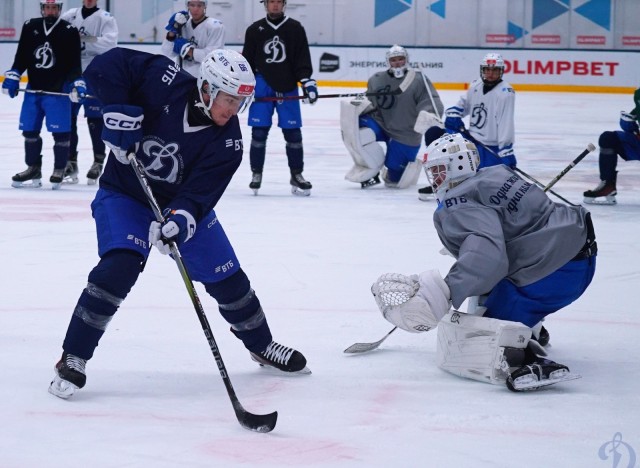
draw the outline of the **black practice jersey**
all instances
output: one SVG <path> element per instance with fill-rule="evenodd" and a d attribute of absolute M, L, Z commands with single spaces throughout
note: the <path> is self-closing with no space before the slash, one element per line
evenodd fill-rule
<path fill-rule="evenodd" d="M 21 74 L 27 71 L 30 88 L 40 90 L 56 92 L 63 92 L 65 83 L 69 83 L 80 77 L 82 72 L 80 56 L 81 48 L 79 31 L 69 23 L 61 19 L 52 27 L 47 27 L 43 18 L 32 18 L 23 25 L 17 51 L 12 68 L 16 70 Z"/>
<path fill-rule="evenodd" d="M 311 77 L 313 71 L 306 32 L 300 22 L 285 16 L 283 20 L 274 22 L 266 18 L 257 21 L 247 28 L 244 45 L 242 53 L 251 66 L 255 74 L 260 74 L 274 91 L 281 92 L 288 92 L 297 87 L 297 82 L 303 79 Z"/>

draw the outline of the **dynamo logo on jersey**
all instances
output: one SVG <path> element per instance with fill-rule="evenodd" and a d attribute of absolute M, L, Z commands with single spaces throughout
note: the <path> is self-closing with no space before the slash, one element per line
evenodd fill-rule
<path fill-rule="evenodd" d="M 170 183 L 177 183 L 182 160 L 179 154 L 180 146 L 176 143 L 164 143 L 154 138 L 148 139 L 142 143 L 142 149 L 145 157 L 142 161 L 146 173 L 149 178 Z"/>
<path fill-rule="evenodd" d="M 286 54 L 286 48 L 284 43 L 280 41 L 279 36 L 274 36 L 271 40 L 266 42 L 263 48 L 263 52 L 268 56 L 271 56 L 266 58 L 266 63 L 281 63 L 285 61 L 287 57 Z"/>
<path fill-rule="evenodd" d="M 54 66 L 56 61 L 55 56 L 48 42 L 45 42 L 43 45 L 37 48 L 34 55 L 41 62 L 35 64 L 35 67 L 41 69 L 48 69 Z"/>

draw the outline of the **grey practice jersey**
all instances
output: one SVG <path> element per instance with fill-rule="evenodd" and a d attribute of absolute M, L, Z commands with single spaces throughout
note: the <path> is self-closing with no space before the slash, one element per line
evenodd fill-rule
<path fill-rule="evenodd" d="M 497 283 L 505 277 L 518 286 L 525 286 L 545 277 L 572 259 L 585 244 L 587 235 L 586 217 L 588 213 L 582 206 L 567 206 L 552 202 L 540 188 L 524 180 L 506 166 L 500 165 L 481 169 L 478 173 L 447 192 L 434 214 L 434 223 L 441 241 L 457 260 L 450 270 L 445 280 L 449 286 L 454 307 L 458 308 L 466 298 L 489 293 Z"/>
<path fill-rule="evenodd" d="M 443 105 L 437 92 L 429 80 L 418 71 L 410 70 L 404 78 L 396 78 L 386 71 L 376 73 L 368 81 L 367 92 L 392 92 L 398 89 L 405 79 L 408 85 L 405 91 L 398 95 L 388 96 L 379 96 L 371 99 L 374 108 L 372 115 L 376 121 L 391 138 L 405 145 L 416 146 L 421 144 L 423 136 L 413 130 L 419 112 L 423 110 L 442 116 L 443 110 Z M 425 80 L 428 83 L 436 108 L 432 105 L 432 101 L 425 85 Z"/>

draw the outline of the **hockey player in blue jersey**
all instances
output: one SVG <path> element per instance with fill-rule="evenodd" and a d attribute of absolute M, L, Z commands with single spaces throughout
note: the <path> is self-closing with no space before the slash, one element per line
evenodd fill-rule
<path fill-rule="evenodd" d="M 438 327 L 437 365 L 450 372 L 468 378 L 493 383 L 506 383 L 509 389 L 516 391 L 531 390 L 574 378 L 567 367 L 547 359 L 538 332 L 545 317 L 569 305 L 583 294 L 592 280 L 596 266 L 597 243 L 590 214 L 583 206 L 569 206 L 552 202 L 540 188 L 524 180 L 506 165 L 500 164 L 478 170 L 480 159 L 476 145 L 458 133 L 436 139 L 426 150 L 424 167 L 439 203 L 433 215 L 434 225 L 443 246 L 456 259 L 444 279 L 436 269 L 410 276 L 392 273 L 384 275 L 373 284 L 372 291 L 385 318 L 398 327 L 411 332 L 422 332 Z M 477 305 L 469 308 L 466 314 L 457 311 L 465 300 L 473 297 Z"/>
<path fill-rule="evenodd" d="M 179 69 L 170 58 L 121 48 L 116 48 L 95 58 L 85 72 L 86 80 L 104 105 L 104 138 L 111 150 L 92 208 L 97 230 L 99 262 L 93 270 L 73 312 L 63 345 L 62 357 L 55 367 L 56 375 L 48 390 L 58 397 L 67 398 L 86 383 L 85 367 L 113 316 L 135 283 L 146 262 L 152 245 L 163 254 L 169 253 L 167 239 L 176 240 L 192 280 L 202 283 L 206 291 L 218 302 L 220 312 L 256 362 L 289 373 L 309 373 L 304 356 L 299 352 L 274 341 L 259 301 L 223 229 L 214 209 L 240 164 L 243 152 L 242 137 L 237 114 L 252 98 L 256 82 L 248 62 L 236 52 L 220 49 L 214 51 L 203 61 L 198 79 Z M 150 182 L 151 188 L 167 219 L 163 224 L 157 222 L 126 155 L 133 148 Z"/>
<path fill-rule="evenodd" d="M 54 141 L 53 150 L 54 157 L 53 172 L 49 180 L 53 189 L 59 188 L 63 180 L 65 167 L 69 158 L 69 150 L 71 134 L 71 103 L 80 103 L 86 95 L 86 85 L 81 76 L 80 40 L 77 28 L 60 18 L 63 2 L 56 0 L 40 0 L 41 18 L 30 19 L 23 26 L 13 64 L 10 70 L 5 72 L 2 88 L 2 92 L 14 99 L 18 94 L 21 75 L 26 71 L 29 80 L 21 109 L 19 127 L 25 139 L 25 161 L 28 168 L 12 177 L 12 186 L 17 188 L 26 187 L 34 188 L 41 187 L 42 151 L 43 141 L 40 135 L 46 116 L 46 128 L 52 135 Z M 69 93 L 68 97 L 56 94 Z"/>
<path fill-rule="evenodd" d="M 634 91 L 634 108 L 629 112 L 621 111 L 619 123 L 621 130 L 603 132 L 599 138 L 599 162 L 600 182 L 596 188 L 584 192 L 584 202 L 590 204 L 602 204 L 611 205 L 616 204 L 617 189 L 616 185 L 617 173 L 616 169 L 618 156 L 626 161 L 635 160 L 640 160 L 640 88 Z"/>

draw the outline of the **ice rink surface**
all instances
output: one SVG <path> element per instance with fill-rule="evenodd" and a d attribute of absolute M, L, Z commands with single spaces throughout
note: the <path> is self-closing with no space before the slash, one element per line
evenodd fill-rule
<path fill-rule="evenodd" d="M 88 385 L 66 402 L 46 392 L 73 308 L 98 257 L 90 203 L 96 191 L 84 178 L 92 158 L 86 122 L 80 118 L 80 184 L 52 191 L 48 179 L 53 167 L 52 138 L 44 132 L 43 189 L 11 189 L 11 176 L 24 169 L 23 139 L 17 128 L 22 98 L 0 96 L 0 111 L 0 247 L 3 263 L 0 310 L 0 466 L 4 468 L 43 467 L 353 467 L 626 467 L 640 456 L 640 326 L 636 290 L 640 285 L 640 164 L 620 162 L 618 206 L 591 206 L 599 245 L 598 266 L 593 283 L 580 300 L 545 321 L 551 335 L 550 358 L 565 364 L 584 378 L 537 392 L 514 394 L 504 388 L 451 376 L 435 367 L 435 331 L 417 335 L 397 331 L 376 352 L 348 357 L 342 351 L 353 342 L 376 341 L 392 328 L 378 311 L 368 288 L 382 272 L 416 273 L 435 268 L 445 275 L 453 259 L 439 255 L 440 244 L 431 221 L 436 202 L 419 202 L 416 189 L 427 184 L 423 174 L 416 188 L 395 191 L 378 185 L 366 191 L 343 179 L 352 162 L 342 143 L 339 128 L 339 99 L 320 99 L 315 106 L 303 106 L 305 175 L 314 185 L 310 198 L 291 196 L 282 135 L 276 127 L 269 137 L 263 187 L 256 198 L 248 188 L 250 132 L 242 115 L 246 157 L 216 211 L 262 303 L 275 339 L 304 352 L 313 375 L 294 377 L 278 376 L 258 367 L 219 315 L 214 301 L 197 287 L 236 392 L 247 410 L 256 413 L 280 412 L 277 426 L 271 434 L 252 433 L 238 425 L 213 358 L 174 261 L 153 251 L 142 277 L 116 315 L 87 369 Z M 604 131 L 618 129 L 619 111 L 632 109 L 632 95 L 536 93 L 517 93 L 515 154 L 520 168 L 546 184 Z M 599 182 L 596 150 L 555 185 L 553 189 L 575 203 Z M 459 91 L 441 92 L 445 107 L 455 104 Z"/>

